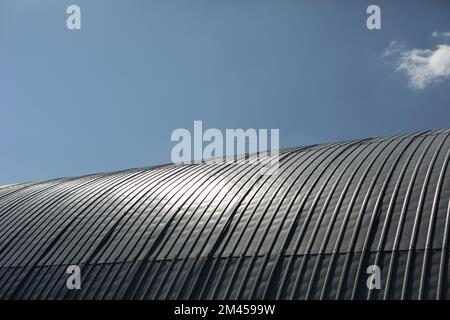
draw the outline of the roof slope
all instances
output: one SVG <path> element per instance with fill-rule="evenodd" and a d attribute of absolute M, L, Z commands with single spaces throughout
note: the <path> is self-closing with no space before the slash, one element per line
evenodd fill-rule
<path fill-rule="evenodd" d="M 260 165 L 244 163 L 170 165 L 13 186 L 0 189 L 0 298 L 25 299 L 167 299 L 242 299 L 246 298 L 317 299 L 449 298 L 448 236 L 450 216 L 450 129 L 391 137 L 344 142 L 281 150 L 278 175 L 266 176 L 260 174 Z M 75 264 L 81 266 L 82 290 L 67 290 L 66 266 Z M 381 267 L 381 290 L 367 290 L 367 266 L 375 264 Z"/>

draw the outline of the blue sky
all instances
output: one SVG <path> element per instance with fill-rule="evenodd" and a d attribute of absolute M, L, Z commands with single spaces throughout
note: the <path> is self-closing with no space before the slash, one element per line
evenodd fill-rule
<path fill-rule="evenodd" d="M 280 147 L 294 146 L 450 127 L 450 85 L 447 47 L 450 42 L 450 1 L 368 1 L 182 0 L 178 1 L 96 0 L 46 1 L 0 0 L 0 185 L 168 163 L 174 143 L 170 141 L 171 132 L 177 128 L 192 129 L 194 120 L 202 120 L 204 128 L 280 128 Z M 66 8 L 71 4 L 79 5 L 82 12 L 82 30 L 69 31 L 66 27 Z M 380 5 L 382 30 L 366 29 L 366 7 L 371 4 Z"/>

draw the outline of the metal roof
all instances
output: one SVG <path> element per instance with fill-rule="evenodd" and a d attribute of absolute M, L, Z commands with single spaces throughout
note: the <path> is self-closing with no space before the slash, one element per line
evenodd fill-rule
<path fill-rule="evenodd" d="M 281 151 L 278 175 L 265 176 L 260 174 L 260 166 L 242 161 L 234 163 L 169 165 L 33 183 L 0 188 L 0 298 L 7 299 L 269 299 L 419 299 L 449 299 L 448 239 L 450 216 L 450 130 L 439 130 L 420 133 L 286 149 Z M 67 290 L 67 265 L 80 265 L 83 285 L 80 290 Z M 381 290 L 368 290 L 366 267 L 375 264 L 381 268 Z"/>

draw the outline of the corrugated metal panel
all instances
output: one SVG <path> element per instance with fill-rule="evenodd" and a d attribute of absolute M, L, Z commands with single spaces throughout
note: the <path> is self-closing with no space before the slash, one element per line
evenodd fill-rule
<path fill-rule="evenodd" d="M 286 149 L 280 152 L 280 166 L 277 175 L 263 176 L 260 170 L 265 163 L 251 164 L 242 159 L 224 164 L 205 164 L 169 165 L 33 183 L 0 187 L 0 299 L 337 299 L 450 299 L 448 269 L 450 216 L 450 131 L 442 130 L 430 132 Z M 82 290 L 67 290 L 67 265 L 80 265 L 82 272 Z M 374 264 L 381 268 L 381 290 L 368 290 L 366 268 Z"/>

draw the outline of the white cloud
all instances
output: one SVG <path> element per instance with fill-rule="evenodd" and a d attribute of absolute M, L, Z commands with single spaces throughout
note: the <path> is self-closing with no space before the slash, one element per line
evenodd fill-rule
<path fill-rule="evenodd" d="M 435 31 L 432 33 L 432 37 L 436 37 L 434 38 L 441 37 L 449 37 L 450 39 L 450 32 L 441 32 Z"/>
<path fill-rule="evenodd" d="M 422 89 L 432 82 L 438 82 L 450 77 L 450 45 L 438 45 L 435 50 L 425 49 L 426 50 L 419 49 L 415 49 L 408 51 L 403 51 L 399 60 L 399 65 L 397 66 L 397 70 L 403 71 L 408 75 L 411 87 Z"/>
<path fill-rule="evenodd" d="M 400 43 L 397 41 L 391 41 L 390 43 L 382 55 L 382 57 L 387 57 L 392 55 L 397 54 L 404 50 L 404 45 Z"/>
<path fill-rule="evenodd" d="M 385 50 L 382 56 L 385 58 L 394 58 L 394 62 L 397 71 L 403 72 L 408 76 L 409 84 L 412 88 L 419 89 L 423 89 L 428 85 L 435 82 L 439 82 L 450 78 L 450 45 L 444 44 L 437 45 L 435 49 L 418 49 L 406 50 L 404 46 L 396 41 L 392 41 Z"/>

